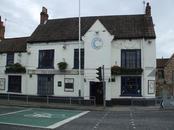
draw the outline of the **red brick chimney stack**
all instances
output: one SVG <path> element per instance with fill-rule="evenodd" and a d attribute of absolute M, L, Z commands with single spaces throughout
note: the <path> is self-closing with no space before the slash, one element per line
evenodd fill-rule
<path fill-rule="evenodd" d="M 146 8 L 145 12 L 146 16 L 149 16 L 150 18 L 151 14 L 151 7 L 149 3 L 149 1 L 146 6 Z"/>
<path fill-rule="evenodd" d="M 42 7 L 42 12 L 40 14 L 40 24 L 44 24 L 48 19 L 49 15 L 47 13 L 47 9 L 44 7 Z"/>
<path fill-rule="evenodd" d="M 5 27 L 3 24 L 3 22 L 1 20 L 1 15 L 0 17 L 0 41 L 4 39 Z"/>

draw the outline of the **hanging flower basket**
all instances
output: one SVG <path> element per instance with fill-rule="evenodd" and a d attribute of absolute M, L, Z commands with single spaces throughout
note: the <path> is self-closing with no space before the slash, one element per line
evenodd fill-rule
<path fill-rule="evenodd" d="M 112 66 L 111 69 L 111 74 L 114 75 L 141 75 L 143 71 L 143 69 L 141 68 L 127 69 L 129 68 L 122 68 L 118 66 Z"/>
<path fill-rule="evenodd" d="M 112 66 L 111 69 L 111 74 L 114 75 L 120 75 L 121 73 L 121 67 L 114 65 L 116 66 Z"/>
<path fill-rule="evenodd" d="M 66 62 L 60 62 L 57 64 L 60 71 L 62 71 L 66 70 L 66 69 L 68 65 Z"/>
<path fill-rule="evenodd" d="M 26 73 L 26 68 L 20 64 L 19 63 L 15 63 L 15 64 L 7 66 L 6 67 L 5 73 Z"/>

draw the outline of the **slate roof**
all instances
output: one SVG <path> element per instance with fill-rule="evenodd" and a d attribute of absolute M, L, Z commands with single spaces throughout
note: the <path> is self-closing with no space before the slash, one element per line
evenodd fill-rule
<path fill-rule="evenodd" d="M 148 38 L 152 38 L 152 39 L 156 38 L 152 17 L 147 17 L 146 15 L 142 14 L 140 15 L 134 15 L 106 16 L 81 17 L 81 35 L 83 36 L 88 30 L 95 22 L 98 18 L 100 21 L 111 34 L 115 36 L 115 39 L 127 39 Z M 40 24 L 36 29 L 28 40 L 28 42 L 32 43 L 35 42 L 42 42 L 63 41 L 69 41 L 78 40 L 78 18 L 66 18 L 64 19 L 56 19 L 48 20 L 46 24 Z"/>
<path fill-rule="evenodd" d="M 164 68 L 169 60 L 169 58 L 160 58 L 162 59 L 157 59 L 156 62 L 157 65 L 155 66 L 158 68 Z"/>
<path fill-rule="evenodd" d="M 28 37 L 22 37 L 18 38 L 9 38 L 5 39 L 0 42 L 0 53 L 16 52 L 26 52 L 26 48 L 27 42 Z"/>

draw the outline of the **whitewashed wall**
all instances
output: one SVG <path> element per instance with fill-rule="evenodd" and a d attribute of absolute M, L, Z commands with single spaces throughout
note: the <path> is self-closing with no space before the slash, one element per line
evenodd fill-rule
<path fill-rule="evenodd" d="M 5 78 L 5 90 L 0 90 L 0 93 L 6 93 L 8 90 L 8 75 L 18 75 L 22 77 L 21 82 L 22 80 L 21 87 L 21 94 L 25 94 L 26 93 L 25 89 L 26 91 L 26 74 L 6 74 L 4 73 L 6 68 L 7 53 L 6 55 L 6 53 L 2 53 L 1 55 L 0 53 L 0 78 Z M 21 52 L 23 53 L 14 53 L 14 63 L 19 63 L 24 66 L 26 66 L 27 57 L 27 53 Z"/>
<path fill-rule="evenodd" d="M 156 51 L 155 40 L 147 39 L 148 40 L 141 39 L 137 39 L 135 40 L 117 40 L 112 42 L 112 48 L 111 46 L 112 53 L 112 57 L 111 55 L 112 61 L 112 65 L 116 65 L 121 66 L 121 49 L 141 49 L 141 62 L 143 71 L 142 78 L 142 90 L 141 90 L 143 98 L 145 97 L 148 98 L 148 97 L 150 98 L 155 97 L 155 94 L 148 94 L 148 80 L 155 80 L 155 74 L 154 76 L 152 75 L 148 76 L 151 72 L 152 74 L 156 67 Z M 121 76 L 116 76 L 116 81 L 112 83 L 111 84 L 112 98 L 118 98 L 120 97 L 121 89 Z"/>
<path fill-rule="evenodd" d="M 85 78 L 87 81 L 85 84 L 84 91 L 84 95 L 86 98 L 87 100 L 90 95 L 90 81 L 98 81 L 98 79 L 96 79 L 96 68 L 100 67 L 100 66 L 104 65 L 105 69 L 105 78 L 106 82 L 107 82 L 111 75 L 110 69 L 111 65 L 111 42 L 113 38 L 113 37 L 107 30 L 99 20 L 97 20 L 93 25 L 87 32 L 83 37 L 85 52 Z M 100 49 L 94 49 L 92 46 L 92 42 L 94 38 L 101 38 L 102 40 L 103 45 L 102 46 Z M 107 88 L 106 93 L 106 99 L 110 100 L 110 90 L 109 92 Z"/>
<path fill-rule="evenodd" d="M 54 69 L 52 70 L 58 70 L 57 62 L 58 63 L 64 61 L 66 61 L 68 65 L 67 70 L 72 70 L 74 66 L 74 49 L 78 49 L 78 41 L 74 42 L 64 42 L 46 43 L 42 43 L 36 44 L 38 43 L 33 44 L 29 44 L 27 45 L 28 57 L 27 69 L 31 69 L 36 70 L 38 67 L 38 62 L 39 50 L 43 50 L 54 49 Z M 81 90 L 81 94 L 83 97 L 83 93 L 84 79 L 82 75 L 81 77 L 81 86 L 79 86 L 79 76 L 77 75 L 54 75 L 54 95 L 57 96 L 67 96 L 78 97 L 79 95 L 79 90 Z M 37 76 L 36 74 L 32 74 L 32 77 L 28 77 L 27 86 L 27 93 L 32 95 L 32 94 L 36 95 L 37 93 Z M 64 91 L 64 78 L 74 78 L 74 91 L 72 92 L 68 92 Z M 62 86 L 60 87 L 58 87 L 57 82 L 60 81 L 62 82 Z M 83 49 L 83 45 L 82 43 L 82 47 Z M 33 87 L 32 88 L 32 89 L 29 88 Z M 65 50 L 64 48 L 65 46 Z"/>
<path fill-rule="evenodd" d="M 74 42 L 63 42 L 47 43 L 41 43 L 29 44 L 27 45 L 27 49 L 28 53 L 30 53 L 28 57 L 28 61 L 27 66 L 28 69 L 34 69 L 38 68 L 38 62 L 39 50 L 45 50 L 52 49 L 56 50 L 54 52 L 54 68 L 57 69 L 58 69 L 57 63 L 65 61 L 68 63 L 68 68 L 66 69 L 72 69 L 74 66 L 74 49 L 78 49 L 78 41 Z M 66 49 L 63 48 L 63 46 L 66 46 Z M 82 43 L 82 47 L 83 49 L 83 45 Z"/>

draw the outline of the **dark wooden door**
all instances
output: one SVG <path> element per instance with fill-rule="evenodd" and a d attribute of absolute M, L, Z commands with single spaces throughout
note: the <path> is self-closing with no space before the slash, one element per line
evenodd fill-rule
<path fill-rule="evenodd" d="M 54 76 L 52 75 L 38 75 L 38 95 L 45 96 L 49 95 L 53 95 L 54 93 Z"/>
<path fill-rule="evenodd" d="M 14 92 L 21 93 L 21 76 L 8 76 L 8 92 Z"/>
<path fill-rule="evenodd" d="M 103 104 L 103 87 L 102 82 L 90 82 L 90 92 L 91 100 L 94 96 L 96 99 L 96 104 L 101 105 Z"/>

